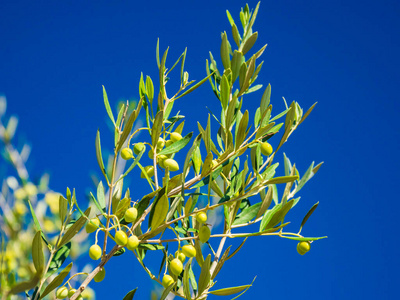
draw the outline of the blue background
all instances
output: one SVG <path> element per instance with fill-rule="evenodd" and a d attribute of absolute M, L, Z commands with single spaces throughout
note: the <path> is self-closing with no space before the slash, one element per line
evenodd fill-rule
<path fill-rule="evenodd" d="M 292 223 L 292 230 L 296 231 L 304 215 L 315 202 L 320 201 L 320 205 L 303 230 L 303 234 L 311 236 L 327 235 L 329 238 L 313 244 L 310 252 L 304 256 L 297 255 L 295 242 L 276 238 L 254 238 L 248 241 L 234 260 L 228 261 L 218 277 L 217 288 L 250 283 L 254 276 L 258 275 L 253 287 L 244 295 L 244 299 L 391 299 L 397 296 L 399 257 L 398 209 L 399 131 L 399 23 L 400 5 L 398 1 L 310 1 L 263 1 L 254 27 L 259 33 L 256 49 L 268 42 L 268 47 L 263 56 L 264 65 L 257 81 L 265 85 L 271 82 L 273 111 L 275 115 L 284 109 L 283 96 L 289 101 L 296 100 L 306 109 L 318 100 L 315 110 L 284 146 L 283 150 L 303 174 L 312 160 L 326 162 L 318 173 L 300 193 L 302 199 L 288 218 Z M 231 31 L 224 11 L 228 8 L 237 22 L 242 1 L 70 1 L 2 1 L 0 5 L 0 90 L 8 99 L 8 112 L 20 117 L 19 133 L 34 145 L 29 167 L 32 174 L 38 176 L 46 171 L 50 172 L 52 189 L 64 192 L 66 186 L 76 188 L 81 207 L 87 205 L 85 194 L 91 186 L 90 173 L 99 173 L 95 155 L 94 141 L 97 127 L 104 133 L 103 146 L 112 145 L 112 138 L 107 135 L 106 114 L 102 101 L 101 84 L 105 85 L 113 108 L 119 100 L 137 98 L 140 73 L 151 76 L 156 83 L 157 75 L 155 52 L 156 41 L 159 37 L 161 51 L 170 46 L 167 65 L 171 65 L 188 46 L 186 65 L 191 79 L 199 80 L 205 76 L 205 61 L 210 50 L 219 59 L 220 31 Z M 121 299 L 127 291 L 138 286 L 137 299 L 148 299 L 153 284 L 132 256 L 126 261 L 122 255 L 108 264 L 105 284 L 91 284 L 100 299 Z M 191 96 L 180 100 L 174 108 L 187 117 L 185 132 L 197 131 L 196 119 L 205 125 L 209 108 L 217 112 L 218 102 L 207 83 Z M 245 98 L 244 107 L 253 114 L 260 100 L 262 90 Z M 130 187 L 140 199 L 142 194 L 140 185 L 131 180 Z M 250 7 L 255 8 L 256 1 L 249 1 Z M 170 94 L 177 87 L 170 84 Z M 276 147 L 278 142 L 276 137 L 271 143 Z M 278 175 L 284 173 L 282 164 Z"/>

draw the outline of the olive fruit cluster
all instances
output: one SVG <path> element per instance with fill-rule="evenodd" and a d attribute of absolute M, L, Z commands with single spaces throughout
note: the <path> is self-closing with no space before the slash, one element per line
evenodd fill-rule
<path fill-rule="evenodd" d="M 309 251 L 311 247 L 309 242 L 307 241 L 302 241 L 297 244 L 297 250 L 300 255 L 303 255 Z"/>

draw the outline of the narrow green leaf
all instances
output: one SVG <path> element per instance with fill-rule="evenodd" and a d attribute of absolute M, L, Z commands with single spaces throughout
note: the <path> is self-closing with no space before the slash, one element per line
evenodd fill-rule
<path fill-rule="evenodd" d="M 41 295 L 40 294 L 40 299 L 44 298 L 44 297 L 56 288 L 61 285 L 64 280 L 69 273 L 72 267 L 73 263 L 71 262 L 70 264 L 63 269 L 64 270 L 60 272 L 60 274 L 55 277 L 45 289 Z"/>
<path fill-rule="evenodd" d="M 183 275 L 183 290 L 186 297 L 186 299 L 191 299 L 191 295 L 189 281 L 189 270 L 191 266 L 192 258 L 190 258 L 190 260 L 186 264 Z"/>
<path fill-rule="evenodd" d="M 283 235 L 280 237 L 284 238 L 298 241 L 313 241 L 322 239 L 327 238 L 327 236 L 321 237 L 299 237 L 287 236 Z"/>
<path fill-rule="evenodd" d="M 12 287 L 9 292 L 9 294 L 14 295 L 21 293 L 25 291 L 28 291 L 34 288 L 38 283 L 40 279 L 40 277 L 35 274 L 35 275 L 31 280 L 18 283 L 12 286 Z"/>
<path fill-rule="evenodd" d="M 243 58 L 243 53 L 236 50 L 235 50 L 233 54 L 231 65 L 232 73 L 232 82 L 235 82 L 238 77 L 239 76 Z"/>
<path fill-rule="evenodd" d="M 148 76 L 146 76 L 146 93 L 149 100 L 150 104 L 152 104 L 154 96 L 154 88 L 153 83 L 150 77 Z"/>
<path fill-rule="evenodd" d="M 271 210 L 267 211 L 262 220 L 260 226 L 260 231 L 266 230 L 274 227 L 280 223 L 281 221 L 292 207 L 294 203 L 293 199 L 282 205 L 282 203 L 276 206 Z"/>
<path fill-rule="evenodd" d="M 130 134 L 133 127 L 133 125 L 137 117 L 137 110 L 133 110 L 135 111 L 132 111 L 127 121 L 124 126 L 124 128 L 121 135 L 117 145 L 116 150 L 119 151 L 122 147 Z M 140 99 L 138 106 L 138 108 L 142 106 L 141 105 L 142 101 Z"/>
<path fill-rule="evenodd" d="M 199 87 L 205 82 L 213 75 L 215 74 L 213 73 L 212 73 L 200 81 L 196 84 L 191 87 L 186 91 L 181 94 L 177 97 L 174 99 L 176 100 L 192 92 Z"/>
<path fill-rule="evenodd" d="M 220 87 L 220 99 L 223 110 L 225 110 L 227 109 L 230 98 L 230 88 L 228 80 L 225 74 L 222 77 Z"/>
<path fill-rule="evenodd" d="M 60 247 L 64 245 L 70 241 L 81 229 L 85 224 L 90 213 L 91 209 L 91 207 L 89 207 L 84 213 L 84 215 L 87 217 L 82 216 L 68 229 L 62 238 L 58 246 Z"/>
<path fill-rule="evenodd" d="M 270 186 L 264 198 L 263 199 L 261 206 L 257 214 L 256 218 L 258 218 L 264 215 L 264 214 L 268 209 L 272 202 L 273 194 L 273 188 Z"/>
<path fill-rule="evenodd" d="M 233 19 L 229 11 L 227 9 L 226 11 L 227 17 L 229 21 L 231 26 L 233 26 L 235 24 Z"/>
<path fill-rule="evenodd" d="M 152 143 L 153 148 L 155 149 L 162 130 L 163 120 L 163 112 L 161 109 L 156 115 L 154 121 L 151 133 Z"/>
<path fill-rule="evenodd" d="M 156 60 L 158 68 L 160 68 L 160 63 L 159 48 L 159 38 L 157 39 L 156 50 Z"/>
<path fill-rule="evenodd" d="M 59 248 L 53 257 L 50 263 L 48 271 L 46 275 L 48 277 L 50 276 L 60 268 L 66 259 L 69 255 L 71 248 L 71 242 L 70 242 L 60 247 L 62 248 Z"/>
<path fill-rule="evenodd" d="M 61 222 L 61 224 L 64 224 L 66 216 L 68 212 L 68 203 L 67 199 L 66 199 L 61 195 L 60 194 L 59 201 L 59 215 Z"/>
<path fill-rule="evenodd" d="M 120 180 L 121 180 L 128 175 L 131 171 L 139 162 L 141 158 L 145 151 L 145 148 L 144 148 L 133 161 L 129 168 L 127 169 L 123 175 L 119 178 L 117 182 Z"/>
<path fill-rule="evenodd" d="M 300 124 L 305 120 L 314 108 L 317 103 L 316 101 L 307 111 L 303 116 L 299 123 Z"/>
<path fill-rule="evenodd" d="M 32 258 L 34 266 L 38 274 L 42 274 L 44 270 L 45 265 L 44 260 L 43 244 L 42 243 L 41 232 L 37 231 L 33 239 L 32 246 Z"/>
<path fill-rule="evenodd" d="M 270 102 L 271 90 L 271 86 L 269 83 L 265 90 L 262 96 L 261 100 L 260 109 L 261 109 L 260 114 L 263 115 L 264 113 L 268 108 Z"/>
<path fill-rule="evenodd" d="M 232 35 L 235 42 L 238 47 L 240 47 L 240 43 L 241 39 L 240 34 L 236 25 L 234 23 L 232 26 Z"/>
<path fill-rule="evenodd" d="M 290 182 L 297 180 L 298 180 L 299 176 L 297 175 L 293 176 L 288 176 L 276 177 L 269 180 L 264 183 L 266 184 L 278 184 Z"/>
<path fill-rule="evenodd" d="M 318 206 L 319 202 L 315 203 L 312 207 L 307 213 L 303 219 L 300 226 L 300 231 L 301 231 L 303 227 L 309 218 Z"/>
<path fill-rule="evenodd" d="M 96 147 L 96 155 L 98 164 L 104 176 L 107 178 L 106 171 L 106 170 L 104 166 L 101 149 L 100 134 L 99 129 L 97 132 L 95 145 Z"/>
<path fill-rule="evenodd" d="M 237 151 L 244 141 L 246 137 L 247 128 L 249 119 L 249 112 L 246 110 L 242 117 L 242 118 L 238 127 L 237 127 L 238 129 L 236 137 L 235 146 L 235 151 L 236 149 Z"/>
<path fill-rule="evenodd" d="M 179 151 L 185 147 L 190 141 L 193 134 L 193 132 L 192 132 L 188 134 L 180 140 L 173 143 L 169 146 L 165 148 L 159 152 L 159 155 L 166 155 L 175 153 Z"/>
<path fill-rule="evenodd" d="M 104 187 L 103 186 L 102 181 L 100 181 L 97 188 L 97 199 L 99 204 L 102 209 L 103 210 L 104 210 L 106 206 L 105 199 Z"/>
<path fill-rule="evenodd" d="M 234 221 L 232 225 L 237 225 L 244 224 L 250 221 L 254 218 L 255 218 L 261 206 L 262 202 L 260 202 L 246 208 L 239 214 L 237 216 Z"/>
<path fill-rule="evenodd" d="M 226 32 L 225 31 L 222 35 L 222 39 L 220 51 L 222 63 L 224 67 L 225 70 L 229 69 L 231 66 L 229 51 L 229 43 L 228 41 Z"/>
<path fill-rule="evenodd" d="M 289 176 L 291 172 L 292 168 L 292 165 L 289 159 L 286 155 L 287 154 L 283 153 L 284 157 L 284 164 L 285 172 L 285 176 Z"/>
<path fill-rule="evenodd" d="M 201 268 L 201 271 L 198 284 L 198 294 L 201 295 L 207 288 L 210 282 L 211 276 L 210 272 L 211 260 L 211 254 L 209 254 L 205 260 Z"/>
<path fill-rule="evenodd" d="M 109 103 L 108 98 L 104 85 L 101 87 L 103 88 L 103 92 L 104 104 L 108 115 L 111 121 L 113 122 L 114 126 L 116 126 L 115 120 Z"/>
<path fill-rule="evenodd" d="M 211 277 L 212 281 L 216 277 L 222 268 L 226 260 L 228 260 L 228 256 L 230 251 L 231 245 L 224 251 L 224 252 L 217 264 Z"/>
<path fill-rule="evenodd" d="M 137 288 L 133 289 L 135 290 L 132 290 L 125 295 L 123 299 L 124 300 L 132 300 L 137 290 Z"/>
<path fill-rule="evenodd" d="M 254 32 L 245 42 L 242 50 L 244 56 L 248 51 L 252 50 L 251 49 L 254 45 L 258 37 L 258 32 Z"/>
<path fill-rule="evenodd" d="M 242 285 L 244 286 L 240 286 L 227 288 L 216 290 L 210 291 L 209 293 L 213 295 L 220 296 L 226 296 L 234 294 L 239 293 L 248 288 L 252 286 L 250 285 Z"/>
<path fill-rule="evenodd" d="M 248 237 L 245 237 L 245 238 L 239 246 L 232 254 L 227 257 L 226 256 L 226 260 L 229 260 L 230 259 L 239 252 L 242 247 L 246 241 Z"/>
<path fill-rule="evenodd" d="M 161 250 L 165 248 L 164 246 L 156 244 L 152 244 L 140 243 L 138 247 L 142 249 L 144 249 L 154 251 Z"/>
<path fill-rule="evenodd" d="M 176 285 L 176 281 L 174 284 L 172 284 L 166 288 L 164 290 L 160 298 L 160 300 L 165 300 L 169 294 Z"/>
<path fill-rule="evenodd" d="M 169 210 L 169 202 L 167 197 L 164 193 L 163 197 L 162 195 L 155 204 L 154 212 L 153 217 L 151 221 L 151 226 L 152 230 L 154 230 L 165 221 L 167 214 Z"/>

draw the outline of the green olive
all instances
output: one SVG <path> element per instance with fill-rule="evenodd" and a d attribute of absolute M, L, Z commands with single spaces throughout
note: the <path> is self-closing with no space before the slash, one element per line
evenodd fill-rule
<path fill-rule="evenodd" d="M 269 143 L 265 142 L 263 143 L 261 143 L 261 153 L 266 156 L 268 156 L 272 154 L 273 153 L 273 149 L 271 145 Z"/>
<path fill-rule="evenodd" d="M 207 220 L 207 214 L 204 212 L 199 212 L 198 214 L 197 212 L 196 218 L 197 222 L 201 223 L 202 224 L 206 222 Z"/>
<path fill-rule="evenodd" d="M 303 255 L 309 251 L 311 247 L 310 248 L 310 243 L 307 241 L 302 241 L 297 244 L 297 250 L 300 255 Z"/>
<path fill-rule="evenodd" d="M 133 158 L 133 154 L 131 149 L 129 148 L 125 148 L 121 150 L 121 156 L 124 160 L 128 160 L 132 158 Z"/>
<path fill-rule="evenodd" d="M 215 160 L 212 160 L 212 169 L 214 169 L 218 164 L 219 163 Z"/>
<path fill-rule="evenodd" d="M 181 134 L 177 133 L 178 132 L 174 132 L 170 134 L 170 139 L 174 142 L 176 142 L 182 139 L 182 138 Z"/>
<path fill-rule="evenodd" d="M 195 257 L 196 255 L 196 250 L 194 246 L 190 244 L 188 245 L 186 245 L 182 247 L 182 253 L 186 255 L 188 257 Z"/>
<path fill-rule="evenodd" d="M 177 258 L 183 263 L 185 262 L 186 258 L 185 254 L 181 253 L 183 252 L 177 251 L 175 253 L 175 258 Z"/>
<path fill-rule="evenodd" d="M 145 144 L 141 143 L 136 143 L 134 146 L 133 150 L 136 155 L 137 155 L 146 147 Z"/>
<path fill-rule="evenodd" d="M 132 251 L 133 251 L 137 248 L 139 244 L 139 240 L 137 236 L 135 235 L 133 235 L 129 237 L 127 243 L 127 248 Z"/>
<path fill-rule="evenodd" d="M 89 255 L 91 259 L 96 260 L 100 259 L 102 255 L 102 250 L 100 246 L 96 244 L 94 245 L 92 245 L 89 250 Z"/>
<path fill-rule="evenodd" d="M 201 227 L 199 231 L 199 239 L 202 243 L 206 243 L 209 239 L 211 234 L 211 231 L 209 227 L 205 225 Z"/>
<path fill-rule="evenodd" d="M 87 233 L 91 233 L 95 232 L 98 228 L 100 224 L 100 222 L 98 218 L 92 218 L 86 225 L 85 229 Z"/>
<path fill-rule="evenodd" d="M 181 261 L 177 258 L 176 258 L 172 260 L 169 265 L 170 269 L 170 270 L 173 274 L 177 276 L 180 275 L 183 269 L 183 265 Z"/>
<path fill-rule="evenodd" d="M 62 287 L 58 289 L 57 289 L 56 293 L 56 297 L 59 299 L 63 299 L 67 297 L 68 297 L 68 291 L 67 287 L 64 286 Z"/>
<path fill-rule="evenodd" d="M 124 217 L 125 221 L 129 223 L 134 222 L 135 222 L 137 217 L 137 213 L 138 213 L 136 208 L 132 207 L 129 207 L 125 212 Z"/>
<path fill-rule="evenodd" d="M 168 171 L 177 171 L 179 170 L 179 166 L 177 162 L 175 160 L 168 158 L 163 161 L 164 166 L 170 170 Z"/>
<path fill-rule="evenodd" d="M 76 290 L 77 289 L 70 289 L 68 292 L 68 297 L 71 297 L 75 294 Z"/>
<path fill-rule="evenodd" d="M 127 244 L 128 240 L 127 236 L 125 232 L 121 230 L 120 230 L 116 232 L 115 237 L 115 241 L 118 245 L 123 246 L 125 246 Z"/>
<path fill-rule="evenodd" d="M 157 150 L 161 150 L 163 148 L 165 144 L 165 140 L 164 139 L 160 137 L 157 142 L 157 146 L 156 144 Z"/>
<path fill-rule="evenodd" d="M 175 281 L 174 281 L 173 277 L 167 274 L 165 275 L 164 276 L 162 280 L 162 284 L 164 288 L 166 288 L 171 285 L 174 284 Z"/>
<path fill-rule="evenodd" d="M 150 149 L 148 152 L 148 156 L 152 161 L 153 159 L 154 153 L 153 149 Z"/>
<path fill-rule="evenodd" d="M 144 170 L 150 179 L 153 175 L 154 177 L 154 167 L 152 166 L 147 166 L 143 168 L 145 169 Z M 144 172 L 142 170 L 141 174 L 141 178 L 145 178 Z"/>
<path fill-rule="evenodd" d="M 160 167 L 164 169 L 165 169 L 164 160 L 168 159 L 169 158 L 165 155 L 158 155 L 157 157 L 157 161 Z"/>
<path fill-rule="evenodd" d="M 165 146 L 168 147 L 174 143 L 175 142 L 171 140 L 167 140 Z"/>
<path fill-rule="evenodd" d="M 96 282 L 100 282 L 105 278 L 106 272 L 104 267 L 95 275 L 94 280 Z"/>

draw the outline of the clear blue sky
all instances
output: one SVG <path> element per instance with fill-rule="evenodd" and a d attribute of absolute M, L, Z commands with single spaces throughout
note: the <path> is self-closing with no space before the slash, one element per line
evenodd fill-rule
<path fill-rule="evenodd" d="M 397 192 L 399 161 L 399 59 L 400 5 L 398 1 L 340 1 L 262 1 L 255 27 L 259 34 L 256 48 L 268 43 L 259 83 L 272 85 L 272 102 L 276 114 L 283 109 L 282 97 L 297 101 L 306 108 L 319 101 L 314 111 L 283 149 L 303 174 L 311 161 L 326 163 L 301 192 L 302 200 L 289 217 L 295 231 L 306 211 L 318 200 L 320 205 L 302 232 L 311 236 L 328 235 L 329 239 L 314 243 L 311 251 L 305 256 L 297 255 L 295 242 L 273 238 L 253 238 L 233 260 L 229 261 L 218 277 L 217 287 L 247 284 L 258 274 L 253 286 L 242 299 L 391 299 L 398 295 L 399 241 L 397 214 L 400 208 Z M 81 203 L 85 207 L 85 194 L 91 186 L 90 174 L 98 171 L 95 155 L 94 141 L 97 127 L 106 132 L 106 113 L 103 106 L 101 84 L 106 86 L 111 103 L 115 105 L 119 99 L 137 98 L 140 72 L 157 79 L 155 47 L 159 37 L 161 50 L 170 45 L 168 66 L 188 47 L 186 65 L 192 79 L 200 79 L 205 76 L 205 61 L 210 50 L 218 57 L 221 31 L 230 31 L 224 10 L 229 9 L 236 20 L 243 1 L 36 1 L 0 1 L 0 92 L 8 99 L 8 111 L 20 117 L 19 131 L 33 146 L 32 158 L 29 166 L 36 176 L 46 171 L 51 172 L 51 188 L 64 192 L 66 186 L 75 187 Z M 136 299 L 148 299 L 151 283 L 133 257 L 126 262 L 123 256 L 111 261 L 104 284 L 94 284 L 99 299 L 121 299 L 128 290 L 140 286 Z M 187 117 L 186 131 L 197 130 L 196 119 L 204 125 L 208 112 L 205 106 L 216 110 L 218 104 L 207 83 L 189 98 L 180 102 L 179 110 Z M 246 98 L 244 107 L 254 113 L 261 96 L 261 91 Z M 141 196 L 140 185 L 132 183 L 132 189 Z M 250 7 L 255 7 L 256 1 L 249 1 Z"/>

